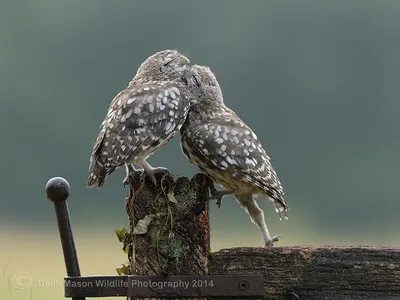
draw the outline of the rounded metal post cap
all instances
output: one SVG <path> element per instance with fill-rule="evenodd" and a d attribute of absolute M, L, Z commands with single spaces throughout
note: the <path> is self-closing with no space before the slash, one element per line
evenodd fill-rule
<path fill-rule="evenodd" d="M 65 201 L 68 197 L 70 193 L 70 186 L 67 180 L 61 177 L 54 177 L 49 180 L 46 185 L 46 191 L 47 199 L 51 201 L 56 203 L 57 202 Z"/>

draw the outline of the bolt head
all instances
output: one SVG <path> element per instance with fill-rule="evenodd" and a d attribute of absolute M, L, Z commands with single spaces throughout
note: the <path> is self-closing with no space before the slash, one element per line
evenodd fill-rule
<path fill-rule="evenodd" d="M 238 285 L 239 290 L 244 291 L 248 290 L 249 289 L 249 285 L 248 281 L 244 280 L 241 280 Z"/>

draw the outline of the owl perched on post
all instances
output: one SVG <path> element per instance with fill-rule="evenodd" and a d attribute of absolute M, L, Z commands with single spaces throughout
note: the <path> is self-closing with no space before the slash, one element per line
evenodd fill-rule
<path fill-rule="evenodd" d="M 103 186 L 107 176 L 120 166 L 125 165 L 127 169 L 127 176 L 124 181 L 124 186 L 128 183 L 130 171 L 136 171 L 132 164 L 140 165 L 143 169 L 145 174 L 156 184 L 155 173 L 165 171 L 165 168 L 154 168 L 147 162 L 147 158 L 170 141 L 183 124 L 189 108 L 189 101 L 187 96 L 184 75 L 190 62 L 187 57 L 174 50 L 165 50 L 153 54 L 142 63 L 128 87 L 115 96 L 110 105 L 106 116 L 101 125 L 101 130 L 94 145 L 90 160 L 90 173 L 87 184 L 88 187 Z"/>
<path fill-rule="evenodd" d="M 264 241 L 264 246 L 271 246 L 278 240 L 280 236 L 271 237 L 267 228 L 263 212 L 254 200 L 252 195 L 263 195 L 275 205 L 275 209 L 279 215 L 286 217 L 288 206 L 285 200 L 282 186 L 270 162 L 269 158 L 255 133 L 230 109 L 224 103 L 221 89 L 212 71 L 208 67 L 193 65 L 191 69 L 191 75 L 188 80 L 192 82 L 189 86 L 190 90 L 190 96 L 192 103 L 186 121 L 180 130 L 181 136 L 181 145 L 184 155 L 205 174 L 216 183 L 223 186 L 226 190 L 212 191 L 212 199 L 218 199 L 219 203 L 224 195 L 234 195 L 243 208 L 247 211 L 253 223 L 259 227 Z"/>

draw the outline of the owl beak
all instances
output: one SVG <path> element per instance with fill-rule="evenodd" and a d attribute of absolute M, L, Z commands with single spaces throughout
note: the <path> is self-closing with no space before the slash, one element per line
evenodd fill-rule
<path fill-rule="evenodd" d="M 190 60 L 186 57 L 183 57 L 183 63 L 189 65 L 190 64 Z"/>

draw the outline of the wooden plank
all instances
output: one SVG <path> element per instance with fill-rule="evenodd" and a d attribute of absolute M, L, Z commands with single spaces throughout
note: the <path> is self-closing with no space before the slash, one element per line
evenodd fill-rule
<path fill-rule="evenodd" d="M 224 249 L 212 254 L 212 261 L 211 274 L 259 274 L 264 276 L 264 299 L 296 299 L 294 292 L 301 300 L 344 299 L 372 299 L 377 300 L 400 299 L 400 248 L 364 247 L 298 246 L 295 247 L 253 248 L 240 248 Z"/>

